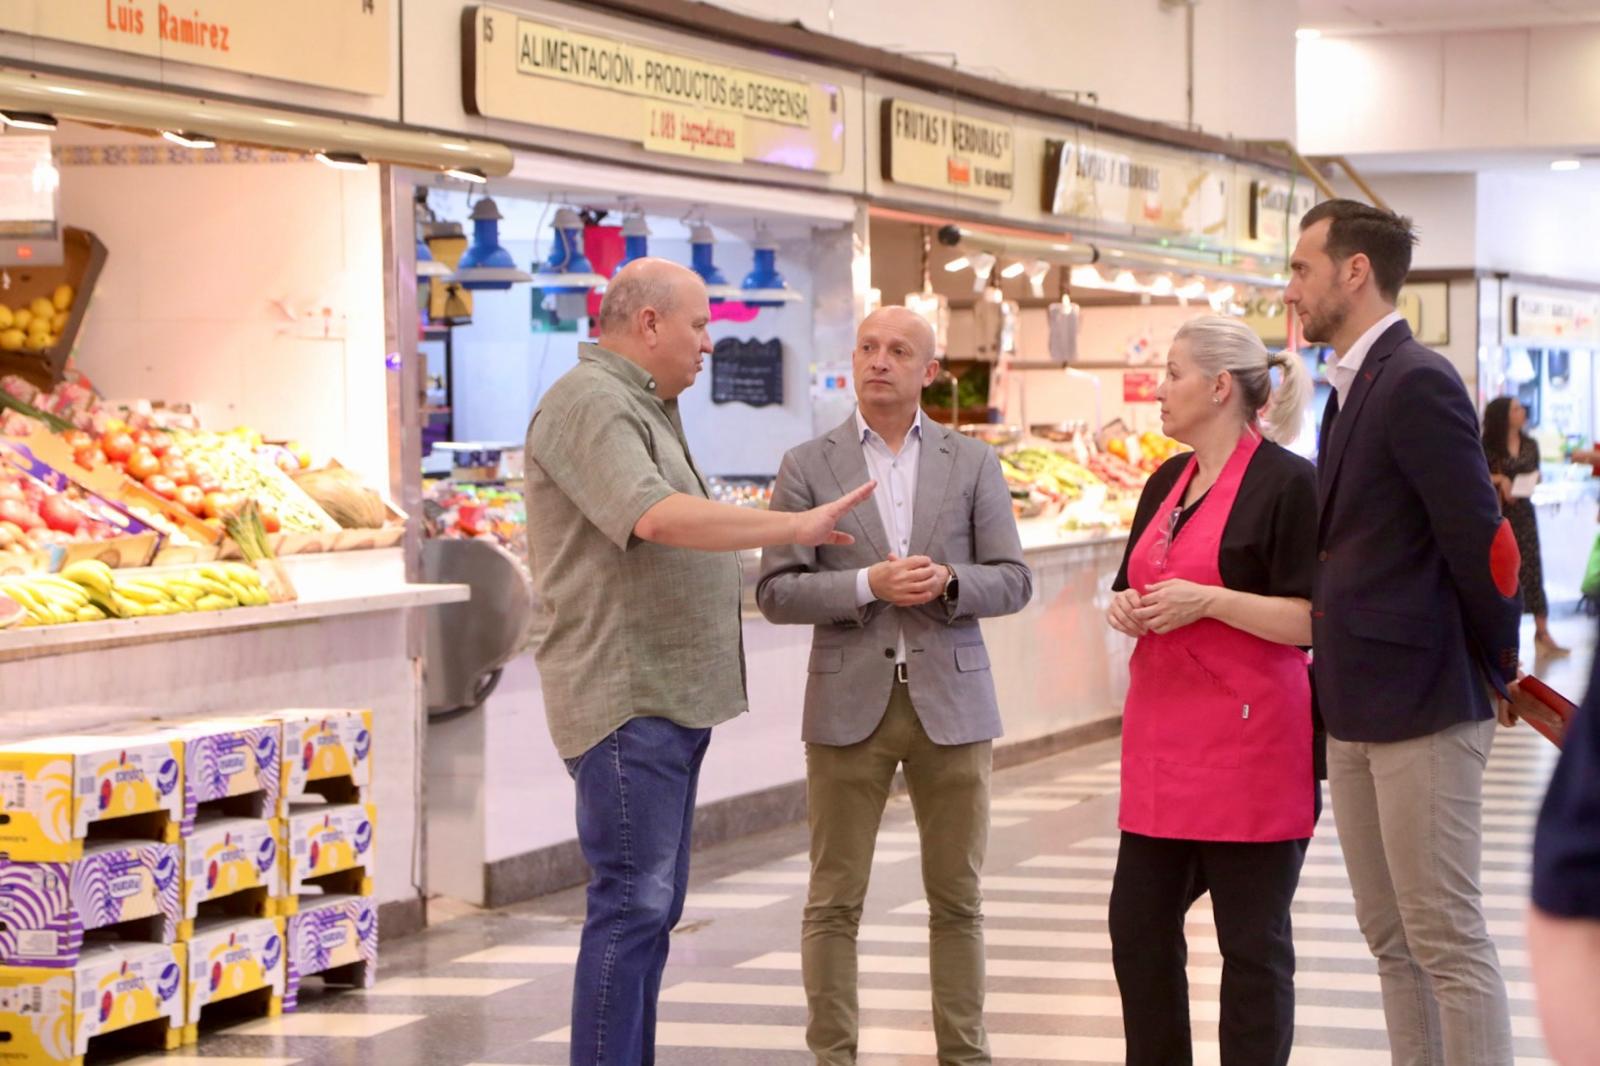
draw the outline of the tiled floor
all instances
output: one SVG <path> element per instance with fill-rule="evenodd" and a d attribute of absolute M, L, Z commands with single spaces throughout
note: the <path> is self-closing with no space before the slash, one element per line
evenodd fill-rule
<path fill-rule="evenodd" d="M 565 1062 L 569 982 L 583 900 L 577 890 L 500 912 L 468 914 L 385 948 L 380 985 L 366 995 L 302 993 L 302 1013 L 213 1035 L 196 1052 L 135 1060 L 142 1066 L 345 1066 L 375 1062 L 390 1066 L 554 1066 Z M 987 869 L 988 1021 L 997 1063 L 1121 1063 L 1121 1022 L 1105 924 L 1106 900 L 1115 853 L 1117 743 L 1108 742 L 995 775 L 996 815 Z M 667 973 L 658 1036 L 663 1066 L 800 1066 L 807 1063 L 797 935 L 805 879 L 804 832 L 798 826 L 697 856 L 693 891 Z M 1332 818 L 1326 815 L 1309 855 L 1294 911 L 1299 956 L 1296 1066 L 1378 1066 L 1389 1062 L 1375 970 L 1357 930 Z M 924 914 L 910 807 L 900 800 L 885 819 L 861 941 L 863 1065 L 932 1066 Z M 1555 750 L 1525 727 L 1499 734 L 1486 785 L 1485 902 L 1510 988 L 1519 1064 L 1544 1064 L 1522 934 L 1530 831 Z M 1204 899 L 1189 920 L 1197 1062 L 1214 1063 L 1220 960 Z M 1586 681 L 1593 623 L 1569 618 L 1557 633 L 1583 646 L 1573 658 L 1547 665 L 1546 678 L 1577 699 Z"/>

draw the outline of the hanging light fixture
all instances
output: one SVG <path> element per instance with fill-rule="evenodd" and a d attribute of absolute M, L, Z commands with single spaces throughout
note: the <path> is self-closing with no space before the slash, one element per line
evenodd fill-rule
<path fill-rule="evenodd" d="M 714 263 L 714 237 L 710 226 L 702 220 L 692 225 L 690 237 L 692 261 L 690 266 L 703 280 L 711 303 L 720 303 L 730 299 L 737 299 L 742 295 L 740 290 L 728 284 L 726 278 Z"/>
<path fill-rule="evenodd" d="M 448 265 L 436 260 L 426 239 L 431 227 L 437 226 L 437 219 L 428 203 L 426 188 L 418 187 L 414 195 L 414 211 L 416 238 L 415 257 L 417 278 L 439 277 L 448 275 L 452 272 Z"/>
<path fill-rule="evenodd" d="M 540 264 L 540 271 L 530 279 L 544 293 L 546 306 L 553 310 L 559 318 L 570 320 L 585 316 L 589 296 L 593 290 L 606 284 L 607 278 L 595 272 L 583 249 L 583 222 L 577 212 L 566 206 L 556 211 L 552 225 L 554 240 L 548 258 Z"/>
<path fill-rule="evenodd" d="M 174 144 L 185 148 L 201 150 L 212 149 L 216 147 L 215 139 L 206 134 L 188 131 L 162 130 L 161 134 L 163 138 Z"/>
<path fill-rule="evenodd" d="M 368 160 L 359 153 L 343 151 L 323 151 L 315 153 L 315 158 L 323 164 L 337 170 L 362 171 L 368 167 Z"/>
<path fill-rule="evenodd" d="M 624 239 L 624 254 L 618 265 L 618 270 L 635 260 L 649 256 L 648 242 L 651 234 L 645 218 L 642 214 L 636 213 L 626 218 L 620 230 Z"/>
<path fill-rule="evenodd" d="M 1001 277 L 1007 279 L 1013 279 L 1022 275 L 1027 270 L 1027 264 L 1022 260 L 1016 260 L 1009 264 L 1001 270 Z"/>
<path fill-rule="evenodd" d="M 473 224 L 473 240 L 460 260 L 452 280 L 469 290 L 505 291 L 513 284 L 531 281 L 531 276 L 517 268 L 511 254 L 499 243 L 498 226 L 503 217 L 493 199 L 486 196 L 475 204 L 471 213 Z"/>
<path fill-rule="evenodd" d="M 54 116 L 47 113 L 10 110 L 0 110 L 0 124 L 19 129 L 45 131 L 54 131 L 59 126 Z"/>
<path fill-rule="evenodd" d="M 776 243 L 765 226 L 757 222 L 753 247 L 753 269 L 743 279 L 741 290 L 746 305 L 759 308 L 780 307 L 789 302 L 796 302 L 803 299 L 800 293 L 788 287 L 786 281 L 776 267 Z"/>
<path fill-rule="evenodd" d="M 1031 294 L 1035 298 L 1042 298 L 1044 294 L 1044 283 L 1052 266 L 1048 261 L 1041 259 L 1036 259 L 1027 265 L 1026 272 Z"/>
<path fill-rule="evenodd" d="M 966 269 L 972 265 L 968 257 L 963 255 L 950 260 L 944 264 L 944 270 L 953 273 Z"/>

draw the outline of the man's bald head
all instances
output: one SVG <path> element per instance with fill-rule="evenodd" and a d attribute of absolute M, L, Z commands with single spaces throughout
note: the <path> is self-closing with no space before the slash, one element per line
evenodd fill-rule
<path fill-rule="evenodd" d="M 881 307 L 865 318 L 858 329 L 858 339 L 879 327 L 884 327 L 905 337 L 912 342 L 924 360 L 934 359 L 936 352 L 936 339 L 934 331 L 925 318 L 903 306 L 891 305 Z"/>
<path fill-rule="evenodd" d="M 662 258 L 644 257 L 626 264 L 608 283 L 599 311 L 599 327 L 602 335 L 623 336 L 639 328 L 639 313 L 649 307 L 662 316 L 670 314 L 680 306 L 685 297 L 692 297 L 697 287 L 703 295 L 704 284 L 698 275 L 684 266 Z"/>
<path fill-rule="evenodd" d="M 653 377 L 655 395 L 672 400 L 692 385 L 711 346 L 707 330 L 710 318 L 709 300 L 703 280 L 690 269 L 667 260 L 647 257 L 635 260 L 618 271 L 608 284 L 599 313 L 599 345 L 645 368 Z"/>

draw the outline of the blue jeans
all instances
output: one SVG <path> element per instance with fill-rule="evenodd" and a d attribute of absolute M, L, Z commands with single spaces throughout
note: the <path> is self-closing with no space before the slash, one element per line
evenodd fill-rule
<path fill-rule="evenodd" d="M 565 761 L 575 782 L 578 838 L 591 874 L 573 994 L 571 1066 L 653 1066 L 657 1000 L 670 945 L 670 932 L 681 917 L 689 879 L 691 832 L 699 770 L 709 743 L 710 729 L 687 729 L 660 717 L 633 718 L 581 756 Z"/>

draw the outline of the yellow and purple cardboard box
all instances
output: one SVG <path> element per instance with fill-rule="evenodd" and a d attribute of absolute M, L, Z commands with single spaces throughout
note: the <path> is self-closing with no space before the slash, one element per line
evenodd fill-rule
<path fill-rule="evenodd" d="M 114 841 L 87 845 L 81 858 L 71 863 L 21 863 L 0 859 L 0 966 L 71 968 L 78 963 L 86 932 L 140 919 L 154 919 L 152 939 L 171 944 L 177 937 L 181 903 L 180 846 L 148 841 Z"/>
<path fill-rule="evenodd" d="M 287 862 L 286 897 L 297 897 L 304 891 L 307 881 L 324 875 L 359 869 L 372 873 L 376 810 L 370 803 L 295 807 L 283 824 Z M 363 893 L 369 893 L 371 888 L 363 888 Z"/>
<path fill-rule="evenodd" d="M 253 889 L 265 889 L 265 898 L 273 901 L 284 893 L 285 877 L 281 857 L 278 822 L 271 819 L 200 819 L 191 834 L 182 841 L 184 882 L 182 915 L 185 921 L 184 936 L 192 935 L 192 924 L 198 916 L 200 903 L 223 898 Z M 273 914 L 269 906 L 265 916 Z"/>
<path fill-rule="evenodd" d="M 91 1038 L 157 1020 L 166 1021 L 164 1045 L 170 1050 L 180 1045 L 185 1013 L 185 947 L 180 945 L 118 943 L 89 945 L 70 969 L 0 968 L 0 1047 L 4 1060 L 31 1064 L 79 1062 Z"/>
<path fill-rule="evenodd" d="M 292 1011 L 297 1004 L 299 989 L 304 978 L 339 968 L 363 963 L 359 985 L 371 988 L 375 980 L 378 942 L 377 905 L 371 896 L 329 895 L 302 899 L 299 912 L 287 919 L 286 930 L 288 958 L 284 1009 Z"/>
<path fill-rule="evenodd" d="M 0 849 L 0 854 L 17 862 L 73 861 L 80 858 L 91 822 L 157 812 L 168 815 L 163 832 L 167 842 L 177 842 L 183 814 L 183 742 L 173 739 L 132 735 L 74 735 L 21 741 L 0 746 Z"/>
<path fill-rule="evenodd" d="M 185 836 L 192 832 L 200 804 L 256 794 L 261 799 L 251 817 L 276 818 L 282 779 L 281 752 L 282 724 L 259 715 L 234 717 L 213 717 L 144 723 L 116 733 L 132 735 L 137 731 L 184 743 L 184 789 L 182 831 Z"/>
<path fill-rule="evenodd" d="M 315 795 L 308 787 L 312 782 L 346 777 L 362 790 L 371 784 L 372 714 L 370 710 L 336 709 L 299 709 L 270 712 L 267 717 L 281 724 L 282 787 L 280 793 L 280 818 L 287 815 L 289 805 Z"/>
<path fill-rule="evenodd" d="M 270 1014 L 279 1014 L 285 987 L 286 971 L 282 920 L 275 918 L 252 918 L 248 919 L 201 919 L 188 946 L 188 1000 L 186 1040 L 192 1042 L 203 1008 L 208 1005 L 264 989 L 271 989 Z"/>

